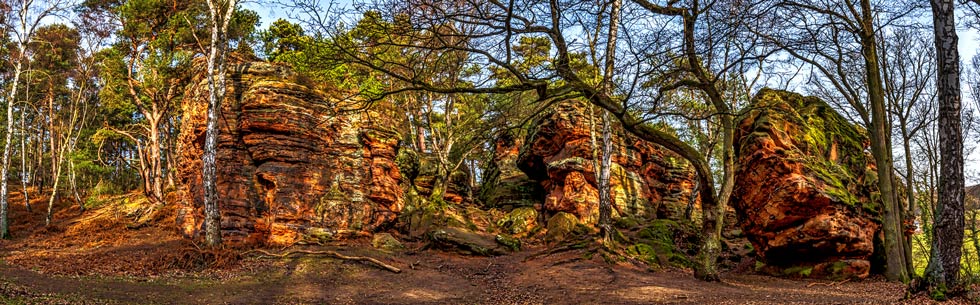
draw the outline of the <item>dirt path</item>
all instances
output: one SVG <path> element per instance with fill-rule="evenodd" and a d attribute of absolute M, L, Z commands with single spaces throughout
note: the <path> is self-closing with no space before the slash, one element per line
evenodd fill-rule
<path fill-rule="evenodd" d="M 571 252 L 523 261 L 532 251 L 498 257 L 468 257 L 428 250 L 414 255 L 382 256 L 386 260 L 406 269 L 399 275 L 357 263 L 312 257 L 302 257 L 271 261 L 248 259 L 236 270 L 211 274 L 169 275 L 140 280 L 130 277 L 72 277 L 52 276 L 7 265 L 0 265 L 0 293 L 16 303 L 53 303 L 192 304 L 895 304 L 903 297 L 902 285 L 872 280 L 827 285 L 755 275 L 726 274 L 721 283 L 698 282 L 688 273 L 680 271 L 649 271 L 629 265 L 610 265 L 600 261 L 581 259 L 582 253 Z"/>
<path fill-rule="evenodd" d="M 790 280 L 750 274 L 726 273 L 719 284 L 696 281 L 688 270 L 647 270 L 645 265 L 627 263 L 609 264 L 598 258 L 585 259 L 585 253 L 580 250 L 527 259 L 543 249 L 536 248 L 500 257 L 472 257 L 432 250 L 415 253 L 390 254 L 371 248 L 368 241 L 347 241 L 330 249 L 346 254 L 376 257 L 405 270 L 398 275 L 359 263 L 318 257 L 291 257 L 284 259 L 239 258 L 231 251 L 201 257 L 202 251 L 174 231 L 173 205 L 167 205 L 156 213 L 141 210 L 145 205 L 135 204 L 106 207 L 82 214 L 63 206 L 51 227 L 43 227 L 43 215 L 27 212 L 16 204 L 11 211 L 17 220 L 14 240 L 0 240 L 0 304 L 898 304 L 932 304 L 925 297 L 903 302 L 903 285 L 873 279 L 839 284 L 801 280 Z M 201 263 L 226 262 L 227 264 L 196 272 Z M 416 249 L 422 245 L 407 243 L 409 248 Z M 151 219 L 145 224 L 132 219 Z"/>

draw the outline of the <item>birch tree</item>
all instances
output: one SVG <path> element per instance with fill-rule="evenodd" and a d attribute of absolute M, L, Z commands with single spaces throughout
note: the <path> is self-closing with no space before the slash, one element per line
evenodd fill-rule
<path fill-rule="evenodd" d="M 962 105 L 960 87 L 960 74 L 958 44 L 953 0 L 931 0 L 934 28 L 937 66 L 938 116 L 940 167 L 938 200 L 934 220 L 932 244 L 930 258 L 925 274 L 924 284 L 934 298 L 943 299 L 950 294 L 957 294 L 963 292 L 964 284 L 959 278 L 965 225 L 964 214 L 965 180 L 964 176 L 963 139 L 961 120 Z"/>
<path fill-rule="evenodd" d="M 10 15 L 5 18 L 6 22 L 3 29 L 12 39 L 18 53 L 12 57 L 13 75 L 9 91 L 7 92 L 6 115 L 6 128 L 2 161 L 0 165 L 0 239 L 9 238 L 8 201 L 8 174 L 10 166 L 11 145 L 14 123 L 14 111 L 13 107 L 16 101 L 18 86 L 25 65 L 29 59 L 26 52 L 27 46 L 31 43 L 36 31 L 44 21 L 56 15 L 67 7 L 67 3 L 61 0 L 36 1 L 32 0 L 14 0 L 9 3 L 11 7 Z"/>
<path fill-rule="evenodd" d="M 217 138 L 219 131 L 217 124 L 222 102 L 225 98 L 226 84 L 226 54 L 228 46 L 228 29 L 237 5 L 237 0 L 207 0 L 209 10 L 211 35 L 210 47 L 207 62 L 208 86 L 210 91 L 205 140 L 202 171 L 204 188 L 204 206 L 205 214 L 204 227 L 207 245 L 214 247 L 221 244 L 220 215 L 216 186 L 217 178 L 216 152 Z"/>

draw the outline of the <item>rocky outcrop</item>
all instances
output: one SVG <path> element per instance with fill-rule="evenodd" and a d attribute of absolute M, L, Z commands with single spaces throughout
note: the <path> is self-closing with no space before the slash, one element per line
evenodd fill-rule
<path fill-rule="evenodd" d="M 523 143 L 523 137 L 512 133 L 505 133 L 495 138 L 492 160 L 484 171 L 483 184 L 480 190 L 480 198 L 485 207 L 509 210 L 525 207 L 531 207 L 540 208 L 545 196 L 543 188 L 539 182 L 529 178 L 527 174 L 520 170 L 517 165 L 518 156 Z"/>
<path fill-rule="evenodd" d="M 402 175 L 402 187 L 414 196 L 430 199 L 440 175 L 439 162 L 436 156 L 431 154 L 421 154 L 409 149 L 404 149 L 399 151 L 397 158 L 397 165 Z M 461 168 L 450 174 L 445 184 L 442 198 L 445 202 L 449 202 L 457 204 L 461 203 L 469 198 L 471 193 L 468 169 L 464 166 L 460 166 Z"/>
<path fill-rule="evenodd" d="M 287 68 L 269 63 L 253 62 L 230 66 L 227 98 L 222 106 L 219 123 L 220 133 L 217 144 L 218 188 L 222 235 L 227 242 L 289 244 L 308 238 L 332 238 L 338 235 L 370 232 L 389 225 L 403 208 L 403 192 L 399 186 L 400 174 L 395 162 L 398 134 L 386 128 L 391 125 L 374 119 L 370 113 L 338 114 L 333 99 Z M 203 196 L 200 172 L 207 103 L 207 83 L 200 75 L 187 92 L 188 99 L 183 103 L 183 120 L 179 140 L 181 152 L 178 157 L 181 199 L 177 222 L 181 231 L 188 236 L 201 235 Z"/>
<path fill-rule="evenodd" d="M 877 196 L 875 167 L 872 158 L 865 152 L 867 140 L 866 132 L 850 123 L 821 100 L 793 93 L 766 89 L 760 92 L 738 119 L 735 144 L 738 167 L 732 202 L 738 213 L 740 225 L 762 259 L 769 267 L 763 268 L 784 275 L 820 277 L 866 277 L 871 269 L 869 260 L 873 253 L 875 236 L 880 228 L 880 203 L 875 200 Z"/>
<path fill-rule="evenodd" d="M 595 222 L 598 214 L 598 194 L 593 163 L 593 149 L 590 126 L 598 126 L 601 122 L 597 116 L 591 116 L 585 102 L 567 101 L 557 105 L 549 112 L 544 114 L 531 124 L 532 127 L 516 161 L 519 168 L 530 178 L 540 182 L 545 192 L 544 210 L 549 214 L 560 212 L 570 213 L 586 223 Z M 611 185 L 614 204 L 613 215 L 683 219 L 685 210 L 691 201 L 694 173 L 681 158 L 654 144 L 649 143 L 627 134 L 620 128 L 614 127 Z M 695 199 L 694 207 L 699 210 L 699 204 Z"/>

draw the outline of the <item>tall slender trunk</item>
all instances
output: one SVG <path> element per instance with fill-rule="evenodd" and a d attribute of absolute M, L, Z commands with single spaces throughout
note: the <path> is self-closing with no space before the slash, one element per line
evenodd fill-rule
<path fill-rule="evenodd" d="M 9 166 L 13 125 L 13 105 L 16 99 L 16 94 L 20 77 L 22 72 L 22 60 L 18 60 L 14 68 L 14 77 L 12 81 L 11 89 L 6 107 L 6 129 L 2 165 L 0 165 L 0 239 L 5 239 L 10 238 L 8 212 L 8 174 Z"/>
<path fill-rule="evenodd" d="M 210 50 L 207 62 L 208 66 L 208 83 L 210 91 L 202 171 L 204 191 L 204 203 L 205 217 L 204 224 L 206 243 L 213 248 L 221 244 L 220 215 L 216 186 L 217 178 L 216 151 L 217 137 L 219 132 L 217 124 L 221 105 L 225 97 L 226 85 L 226 76 L 225 72 L 226 64 L 227 32 L 231 17 L 235 9 L 237 0 L 207 0 L 211 19 L 211 41 Z"/>
<path fill-rule="evenodd" d="M 908 213 L 909 222 L 910 220 L 914 225 L 915 212 L 915 190 L 913 182 L 914 172 L 914 166 L 911 157 L 911 137 L 908 131 L 907 125 L 903 120 L 901 129 L 905 158 L 906 178 L 905 176 L 906 186 L 906 194 L 907 198 L 906 206 L 902 208 Z M 905 237 L 906 242 L 904 250 L 906 253 L 906 257 L 907 271 L 911 276 L 915 276 L 914 265 L 912 261 L 912 254 L 911 250 L 912 242 L 912 234 L 907 234 Z"/>
<path fill-rule="evenodd" d="M 32 213 L 32 207 L 30 203 L 30 199 L 28 187 L 28 184 L 30 176 L 30 172 L 27 167 L 27 155 L 28 155 L 26 143 L 28 138 L 25 121 L 26 123 L 27 112 L 28 106 L 24 105 L 21 109 L 20 131 L 21 135 L 21 147 L 20 151 L 21 155 L 21 172 L 22 192 L 24 197 L 25 207 L 28 213 Z M 29 96 L 30 92 L 31 74 L 28 74 L 27 78 L 27 82 L 25 85 L 25 96 Z M 27 69 L 30 70 L 30 64 Z"/>
<path fill-rule="evenodd" d="M 611 173 L 611 161 L 613 152 L 613 148 L 611 136 L 611 121 L 610 123 L 608 112 L 603 111 L 602 116 L 602 135 L 601 162 L 598 171 L 598 179 L 597 183 L 599 199 L 599 217 L 598 222 L 603 240 L 607 243 L 612 242 L 613 230 L 611 216 L 613 203 L 612 201 L 610 179 Z"/>
<path fill-rule="evenodd" d="M 734 174 L 735 170 L 734 159 L 734 115 L 729 103 L 727 103 L 723 94 L 716 84 L 719 80 L 712 77 L 702 62 L 696 48 L 696 39 L 695 34 L 697 21 L 701 8 L 698 1 L 693 1 L 690 8 L 683 13 L 685 54 L 687 58 L 690 70 L 697 80 L 699 89 L 706 94 L 715 111 L 719 114 L 719 121 L 722 131 L 722 167 L 723 175 L 719 192 L 715 202 L 703 202 L 703 216 L 702 233 L 704 240 L 699 251 L 695 268 L 695 277 L 707 281 L 720 281 L 717 260 L 721 252 L 721 234 L 724 224 L 724 217 L 734 186 Z"/>
<path fill-rule="evenodd" d="M 154 103 L 152 106 L 152 113 L 149 117 L 148 122 L 150 126 L 149 131 L 147 153 L 149 165 L 148 169 L 150 170 L 149 175 L 150 190 L 154 199 L 158 202 L 163 202 L 163 169 L 162 142 L 161 122 L 165 116 L 164 112 L 159 109 L 158 105 Z"/>
<path fill-rule="evenodd" d="M 885 106 L 883 82 L 881 76 L 880 64 L 878 58 L 877 45 L 873 22 L 870 0 L 861 0 L 862 11 L 860 40 L 862 45 L 861 49 L 864 62 L 870 107 L 871 123 L 870 133 L 871 137 L 871 150 L 877 166 L 878 184 L 884 211 L 883 228 L 885 240 L 884 244 L 886 259 L 886 279 L 893 281 L 909 282 L 909 277 L 904 248 L 905 239 L 903 235 L 901 215 L 901 205 L 896 201 L 894 184 L 893 167 L 889 137 L 890 133 Z"/>
<path fill-rule="evenodd" d="M 53 207 L 57 197 L 60 180 L 61 167 L 60 156 L 56 137 L 57 133 L 55 129 L 55 122 L 53 85 L 49 83 L 49 92 L 47 97 L 48 107 L 48 125 L 49 135 L 51 176 L 53 180 L 51 192 L 48 202 L 45 220 L 45 226 L 50 225 L 53 213 Z"/>
<path fill-rule="evenodd" d="M 602 150 L 601 163 L 598 169 L 597 183 L 599 199 L 599 217 L 598 221 L 602 237 L 607 244 L 612 241 L 613 230 L 611 217 L 613 205 L 610 186 L 611 161 L 612 155 L 611 123 L 609 119 L 608 111 L 602 111 Z M 611 6 L 609 26 L 608 31 L 602 83 L 605 94 L 612 96 L 614 92 L 613 75 L 615 71 L 615 56 L 620 18 L 621 0 L 611 0 Z"/>
<path fill-rule="evenodd" d="M 28 187 L 30 172 L 27 168 L 26 163 L 27 155 L 27 150 L 26 143 L 28 138 L 27 133 L 24 122 L 26 114 L 26 110 L 22 110 L 21 127 L 21 159 L 21 173 L 22 191 L 25 203 L 26 210 L 30 213 L 32 212 L 32 207 L 30 203 L 30 199 Z"/>
<path fill-rule="evenodd" d="M 958 39 L 955 26 L 953 0 L 931 0 L 933 14 L 935 41 L 937 56 L 937 70 L 938 116 L 940 167 L 938 200 L 934 220 L 931 256 L 926 269 L 925 282 L 932 295 L 941 298 L 947 293 L 962 293 L 963 284 L 959 278 L 964 232 L 964 204 L 965 190 L 962 128 L 959 68 Z"/>

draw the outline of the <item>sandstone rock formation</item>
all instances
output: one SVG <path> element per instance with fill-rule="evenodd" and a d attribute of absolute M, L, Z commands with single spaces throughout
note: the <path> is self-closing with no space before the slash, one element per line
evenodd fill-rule
<path fill-rule="evenodd" d="M 591 116 L 586 104 L 579 101 L 567 101 L 559 104 L 531 124 L 532 128 L 519 153 L 516 163 L 530 178 L 540 182 L 546 193 L 543 209 L 549 215 L 559 212 L 568 212 L 588 224 L 598 219 L 598 194 L 593 163 L 593 149 L 590 126 L 598 125 L 598 116 Z M 681 158 L 656 145 L 645 142 L 614 127 L 614 152 L 611 179 L 612 194 L 614 202 L 614 215 L 683 219 L 685 210 L 691 201 L 694 173 Z M 699 210 L 699 203 L 695 199 L 694 208 Z"/>
<path fill-rule="evenodd" d="M 420 196 L 424 198 L 431 197 L 439 172 L 439 165 L 438 161 L 434 155 L 426 154 L 420 154 L 410 149 L 404 149 L 399 151 L 396 161 L 399 169 L 402 175 L 402 187 L 414 196 Z M 446 183 L 443 197 L 443 201 L 459 204 L 470 197 L 469 175 L 466 167 L 462 168 L 452 173 Z"/>
<path fill-rule="evenodd" d="M 821 100 L 793 93 L 766 89 L 760 92 L 738 119 L 735 144 L 738 168 L 736 175 L 732 203 L 738 212 L 741 227 L 764 262 L 781 274 L 819 277 L 864 277 L 868 275 L 875 237 L 880 227 L 880 204 L 875 200 L 877 194 L 875 169 L 872 158 L 865 151 L 867 139 L 866 132 L 850 123 Z"/>
<path fill-rule="evenodd" d="M 369 113 L 338 114 L 333 99 L 311 85 L 289 69 L 275 64 L 252 62 L 230 66 L 228 92 L 220 114 L 220 134 L 217 145 L 218 187 L 222 234 L 227 242 L 290 244 L 305 238 L 329 238 L 339 234 L 368 232 L 387 226 L 403 208 L 403 192 L 399 186 L 400 174 L 394 161 L 399 137 L 382 121 L 374 121 Z M 200 75 L 188 90 L 188 99 L 183 103 L 184 117 L 179 139 L 182 149 L 178 158 L 181 199 L 177 222 L 182 232 L 190 237 L 201 233 L 203 197 L 200 171 L 207 102 L 207 83 Z"/>
<path fill-rule="evenodd" d="M 540 183 L 529 178 L 527 174 L 520 170 L 517 165 L 518 156 L 523 143 L 523 137 L 510 133 L 506 133 L 495 139 L 494 144 L 493 158 L 484 171 L 483 185 L 481 186 L 480 199 L 486 207 L 510 210 L 519 208 L 540 206 L 545 195 Z"/>

